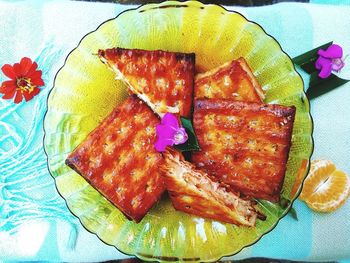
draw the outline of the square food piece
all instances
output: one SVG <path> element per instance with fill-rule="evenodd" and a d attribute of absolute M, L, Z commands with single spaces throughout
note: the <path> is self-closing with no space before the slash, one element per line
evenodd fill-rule
<path fill-rule="evenodd" d="M 193 93 L 195 62 L 195 56 L 193 53 L 189 54 L 169 52 L 157 50 L 151 51 L 133 49 L 113 48 L 111 49 L 99 50 L 98 54 L 102 62 L 108 65 L 116 74 L 116 78 L 123 80 L 128 86 L 131 92 L 135 94 L 149 105 L 155 113 L 162 117 L 166 112 L 177 113 L 188 118 L 191 114 Z"/>
<path fill-rule="evenodd" d="M 164 153 L 165 161 L 162 170 L 164 171 L 165 183 L 174 207 L 178 210 L 205 218 L 213 219 L 219 221 L 239 225 L 250 226 L 254 226 L 258 214 L 254 206 L 254 202 L 248 200 L 244 200 L 240 198 L 232 192 L 228 191 L 216 181 L 211 179 L 206 173 L 200 170 L 196 170 L 194 165 L 184 160 L 181 154 L 167 151 Z"/>
<path fill-rule="evenodd" d="M 275 202 L 279 200 L 281 190 L 286 170 L 286 165 L 291 144 L 291 137 L 295 113 L 295 107 L 247 102 L 218 99 L 200 99 L 195 101 L 194 110 L 194 127 L 201 150 L 192 154 L 192 160 L 198 168 L 202 169 L 212 176 L 214 176 L 224 183 L 230 186 L 232 190 L 241 192 L 245 196 L 264 199 Z"/>
<path fill-rule="evenodd" d="M 80 145 L 70 154 L 65 163 L 81 175 L 96 189 L 118 208 L 129 218 L 139 222 L 149 210 L 159 199 L 165 189 L 164 182 L 158 167 L 163 161 L 161 154 L 155 150 L 154 144 L 156 139 L 156 135 L 155 128 L 159 121 L 157 117 L 148 106 L 136 97 L 131 97 L 115 108 L 102 122 L 98 127 L 94 129 Z"/>
<path fill-rule="evenodd" d="M 195 94 L 195 98 L 220 98 L 237 100 L 242 101 L 263 102 L 264 98 L 264 93 L 258 82 L 244 58 L 239 58 L 238 60 L 234 60 L 204 73 L 196 75 L 195 80 L 195 86 L 194 90 Z"/>

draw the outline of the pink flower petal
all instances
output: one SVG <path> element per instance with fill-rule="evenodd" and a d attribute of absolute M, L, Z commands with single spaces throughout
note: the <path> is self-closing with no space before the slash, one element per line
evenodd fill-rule
<path fill-rule="evenodd" d="M 163 117 L 161 121 L 161 124 L 156 125 L 157 140 L 154 145 L 157 151 L 162 152 L 166 149 L 167 146 L 171 146 L 181 144 L 187 141 L 188 137 L 188 136 L 184 128 L 180 127 L 179 121 L 178 119 L 174 114 L 170 113 L 166 113 Z"/>
<path fill-rule="evenodd" d="M 344 61 L 340 58 L 336 58 L 338 59 L 332 59 L 332 70 L 336 72 L 339 72 L 345 65 Z"/>
<path fill-rule="evenodd" d="M 325 66 L 329 64 L 332 64 L 332 60 L 327 58 L 325 58 L 321 56 L 316 60 L 315 65 L 316 69 L 320 70 L 321 69 Z"/>
<path fill-rule="evenodd" d="M 176 131 L 176 130 L 171 127 L 162 124 L 158 124 L 156 127 L 156 132 L 159 139 L 172 139 L 173 141 Z"/>
<path fill-rule="evenodd" d="M 176 132 L 174 136 L 174 144 L 176 145 L 185 143 L 188 139 L 188 136 L 184 128 L 179 128 Z"/>
<path fill-rule="evenodd" d="M 319 75 L 317 75 L 321 78 L 327 78 L 331 75 L 332 71 L 332 64 L 331 60 L 330 60 L 326 58 L 320 57 L 316 60 L 315 67 L 320 70 Z"/>
<path fill-rule="evenodd" d="M 174 144 L 169 140 L 162 140 L 158 139 L 155 143 L 155 145 L 154 143 L 156 149 L 158 152 L 162 152 L 165 151 L 165 150 L 167 146 L 171 146 Z"/>
<path fill-rule="evenodd" d="M 170 113 L 166 113 L 163 117 L 161 121 L 162 124 L 165 125 L 170 126 L 176 129 L 180 127 L 179 124 L 179 122 L 177 118 L 174 114 Z"/>
<path fill-rule="evenodd" d="M 333 44 L 332 44 L 325 50 L 320 49 L 318 52 L 318 56 L 319 55 L 326 58 L 342 58 L 343 54 L 343 50 L 342 49 L 339 45 Z"/>
<path fill-rule="evenodd" d="M 160 152 L 163 152 L 167 146 L 171 146 L 174 145 L 174 138 L 176 131 L 175 129 L 170 126 L 165 125 L 161 124 L 158 124 L 156 127 L 157 139 L 155 146 L 156 150 Z"/>

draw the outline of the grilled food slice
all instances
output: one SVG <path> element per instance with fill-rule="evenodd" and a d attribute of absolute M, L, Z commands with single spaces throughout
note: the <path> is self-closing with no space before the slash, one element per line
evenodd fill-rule
<path fill-rule="evenodd" d="M 207 72 L 196 75 L 195 80 L 195 85 L 194 90 L 195 94 L 195 98 L 224 98 L 242 101 L 263 102 L 264 98 L 264 93 L 244 58 L 240 58 L 237 60 L 233 60 Z"/>
<path fill-rule="evenodd" d="M 209 178 L 207 174 L 202 171 L 195 169 L 194 165 L 184 160 L 181 154 L 169 150 L 164 153 L 165 161 L 162 167 L 165 183 L 175 209 L 202 217 L 217 220 L 223 222 L 240 225 L 249 226 L 254 226 L 256 220 L 257 214 L 252 201 L 240 199 L 237 195 L 228 191 L 217 182 Z"/>
<path fill-rule="evenodd" d="M 144 101 L 161 117 L 167 112 L 180 114 L 181 116 L 190 117 L 192 104 L 194 79 L 195 61 L 195 53 L 189 54 L 168 52 L 159 50 L 151 51 L 133 49 L 113 48 L 111 49 L 99 50 L 98 54 L 102 62 L 108 65 L 116 74 L 116 78 L 123 80 L 128 86 L 131 92 L 135 94 Z"/>
<path fill-rule="evenodd" d="M 157 117 L 148 106 L 136 97 L 130 97 L 108 115 L 96 129 L 92 131 L 82 143 L 70 154 L 65 163 L 81 175 L 96 189 L 125 214 L 128 218 L 138 222 L 142 219 L 147 212 L 159 199 L 165 189 L 164 182 L 158 167 L 163 161 L 162 155 L 155 150 L 154 145 L 156 138 L 155 126 L 160 122 Z"/>
<path fill-rule="evenodd" d="M 238 191 L 247 196 L 269 200 L 275 202 L 279 200 L 281 188 L 284 180 L 286 165 L 291 144 L 291 137 L 295 113 L 295 106 L 290 107 L 275 105 L 219 99 L 199 99 L 194 102 L 194 127 L 201 150 L 192 154 L 192 160 L 196 167 L 202 169 L 212 176 L 231 186 L 232 190 Z"/>

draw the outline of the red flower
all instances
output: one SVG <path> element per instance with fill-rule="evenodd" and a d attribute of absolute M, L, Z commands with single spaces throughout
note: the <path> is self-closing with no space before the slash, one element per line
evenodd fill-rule
<path fill-rule="evenodd" d="M 12 99 L 14 96 L 14 102 L 17 104 L 21 102 L 24 96 L 26 102 L 30 100 L 40 92 L 39 86 L 43 86 L 44 83 L 41 77 L 42 75 L 42 71 L 37 69 L 38 66 L 36 62 L 32 62 L 30 58 L 25 57 L 21 59 L 20 63 L 16 63 L 12 66 L 6 63 L 1 69 L 4 74 L 12 80 L 4 81 L 1 85 L 0 89 L 0 93 L 4 94 L 3 99 Z"/>

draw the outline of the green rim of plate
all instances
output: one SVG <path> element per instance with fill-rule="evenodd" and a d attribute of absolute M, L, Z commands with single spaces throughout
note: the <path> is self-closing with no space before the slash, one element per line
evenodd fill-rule
<path fill-rule="evenodd" d="M 217 5 L 205 5 L 196 1 L 182 2 L 168 1 L 158 4 L 148 4 L 135 9 L 124 11 L 115 18 L 102 23 L 96 30 L 84 36 L 77 47 L 68 55 L 64 64 L 55 77 L 54 86 L 48 98 L 48 108 L 44 122 L 44 146 L 48 159 L 49 170 L 55 181 L 58 192 L 65 200 L 70 211 L 76 216 L 87 230 L 95 234 L 105 243 L 114 246 L 123 253 L 136 256 L 143 260 L 154 261 L 213 261 L 225 256 L 236 254 L 244 248 L 255 243 L 265 234 L 271 231 L 282 217 L 286 215 L 300 192 L 302 183 L 308 172 L 310 159 L 313 149 L 312 132 L 313 128 L 309 104 L 303 89 L 303 81 L 295 69 L 291 60 L 275 39 L 270 36 L 257 24 L 248 20 L 238 12 L 228 11 Z M 287 170 L 282 192 L 282 197 L 291 201 L 288 206 L 283 208 L 279 205 L 264 201 L 259 201 L 259 207 L 268 216 L 266 221 L 257 221 L 256 227 L 252 228 L 235 226 L 185 214 L 174 210 L 169 200 L 165 195 L 151 210 L 139 224 L 127 220 L 120 211 L 111 204 L 79 175 L 64 164 L 66 157 L 113 108 L 127 97 L 126 87 L 123 83 L 114 79 L 114 74 L 101 63 L 96 55 L 98 49 L 110 48 L 117 46 L 126 48 L 157 49 L 181 52 L 196 52 L 196 66 L 199 73 L 241 56 L 246 59 L 266 94 L 266 102 L 297 106 L 297 110 L 292 137 L 292 146 L 287 166 Z"/>

